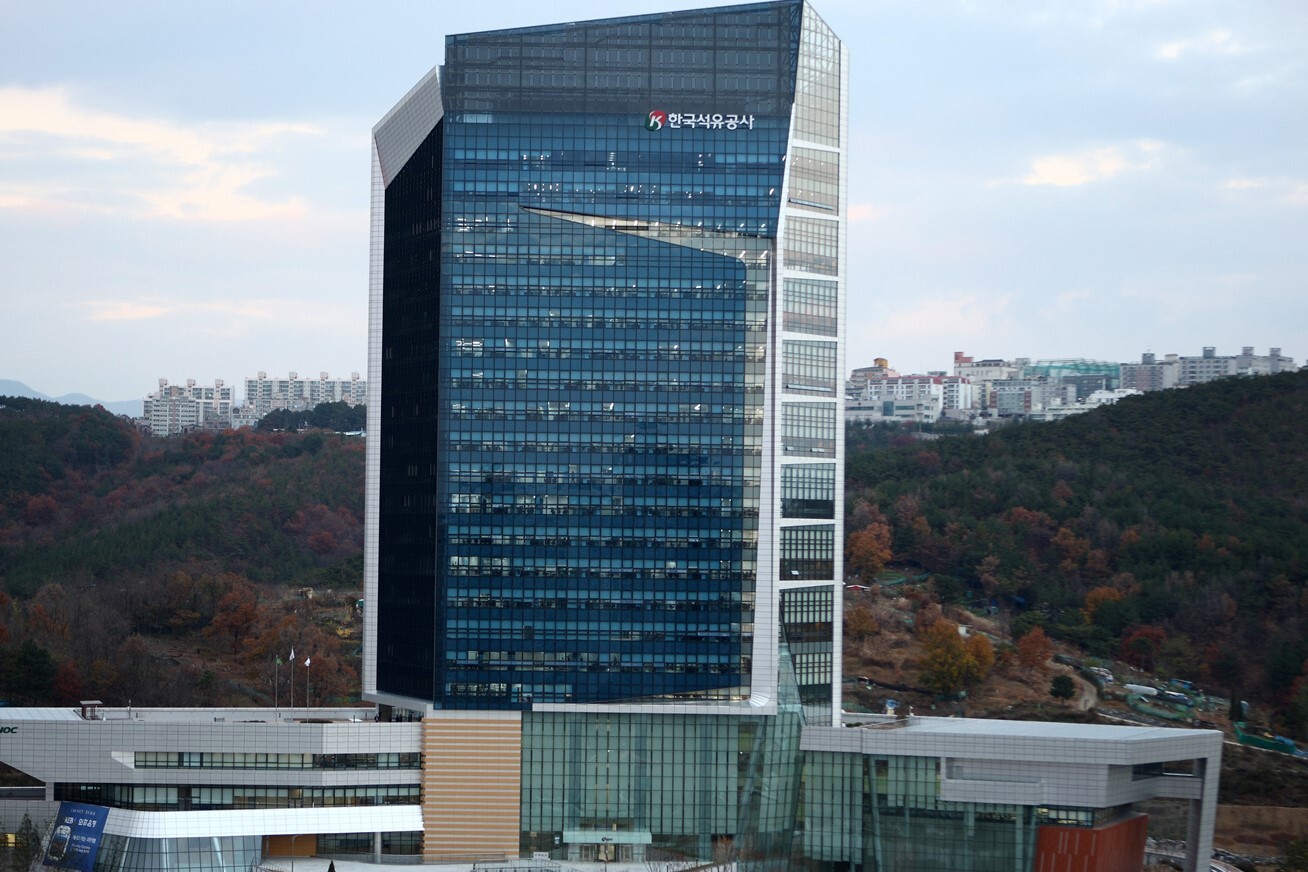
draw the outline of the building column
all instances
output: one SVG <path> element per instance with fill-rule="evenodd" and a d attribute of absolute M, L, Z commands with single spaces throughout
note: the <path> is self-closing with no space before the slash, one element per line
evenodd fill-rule
<path fill-rule="evenodd" d="M 1194 775 L 1203 779 L 1202 798 L 1190 801 L 1187 825 L 1186 855 L 1183 866 L 1184 872 L 1204 872 L 1208 869 L 1213 847 L 1211 837 L 1216 817 L 1220 767 L 1220 746 L 1215 757 L 1201 757 L 1194 760 Z"/>

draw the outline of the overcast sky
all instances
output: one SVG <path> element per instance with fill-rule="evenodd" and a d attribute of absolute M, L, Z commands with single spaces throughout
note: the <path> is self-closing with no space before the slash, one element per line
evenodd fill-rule
<path fill-rule="evenodd" d="M 1137 359 L 1141 352 L 1196 354 L 1210 344 L 1221 354 L 1278 346 L 1302 364 L 1308 353 L 1308 8 L 1304 0 L 1100 0 L 957 2 L 818 0 L 814 6 L 844 41 L 852 57 L 849 265 L 849 368 L 886 356 L 901 373 L 951 368 L 954 349 L 982 357 Z M 370 128 L 442 56 L 445 34 L 706 6 L 677 0 L 410 2 L 48 2 L 0 1 L 0 374 L 52 396 L 78 391 L 106 401 L 140 398 L 162 378 L 238 383 L 255 373 L 365 373 Z"/>

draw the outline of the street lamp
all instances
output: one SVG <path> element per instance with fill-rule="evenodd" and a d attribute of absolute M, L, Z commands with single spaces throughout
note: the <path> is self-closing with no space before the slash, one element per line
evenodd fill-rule
<path fill-rule="evenodd" d="M 290 851 L 291 857 L 291 872 L 294 872 L 295 854 L 295 842 L 302 834 L 293 834 L 291 840 L 291 847 Z"/>

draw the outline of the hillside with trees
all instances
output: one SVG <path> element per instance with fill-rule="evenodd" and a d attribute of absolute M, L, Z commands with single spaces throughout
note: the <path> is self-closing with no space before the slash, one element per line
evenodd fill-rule
<path fill-rule="evenodd" d="M 14 704 L 67 704 L 92 695 L 112 704 L 268 704 L 289 697 L 288 666 L 277 667 L 292 648 L 313 658 L 312 689 L 316 701 L 357 699 L 357 618 L 352 609 L 361 587 L 364 440 L 317 430 L 303 432 L 205 431 L 162 440 L 142 435 L 128 422 L 102 410 L 5 396 L 0 399 L 0 697 Z M 306 692 L 299 675 L 296 695 Z"/>
<path fill-rule="evenodd" d="M 1056 423 L 1017 424 L 985 436 L 962 435 L 921 442 L 900 430 L 853 426 L 848 431 L 847 492 L 847 566 L 868 580 L 889 561 L 930 576 L 945 603 L 970 603 L 996 608 L 1010 619 L 1013 639 L 1038 626 L 1050 637 L 1092 655 L 1119 658 L 1140 668 L 1234 692 L 1272 708 L 1284 729 L 1308 737 L 1308 578 L 1308 448 L 1302 430 L 1308 418 L 1308 373 L 1295 372 L 1147 394 Z"/>

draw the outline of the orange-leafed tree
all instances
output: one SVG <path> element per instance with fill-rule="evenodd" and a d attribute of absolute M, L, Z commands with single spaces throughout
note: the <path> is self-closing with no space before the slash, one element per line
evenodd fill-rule
<path fill-rule="evenodd" d="M 1053 645 L 1041 627 L 1035 627 L 1017 641 L 1017 654 L 1018 662 L 1024 667 L 1031 670 L 1042 671 L 1047 670 L 1047 664 L 1053 653 Z"/>
<path fill-rule="evenodd" d="M 232 639 L 233 651 L 238 650 L 242 639 L 255 627 L 260 618 L 260 608 L 257 590 L 251 582 L 242 578 L 235 582 L 225 595 L 218 601 L 213 620 L 205 632 L 210 635 L 229 634 Z"/>
<path fill-rule="evenodd" d="M 1082 612 L 1084 618 L 1087 624 L 1093 624 L 1096 611 L 1103 603 L 1120 601 L 1124 596 L 1122 591 L 1112 587 L 1102 586 L 1091 589 L 1086 595 Z"/>
<path fill-rule="evenodd" d="M 846 564 L 849 571 L 865 579 L 870 579 L 882 570 L 892 557 L 892 532 L 884 517 L 875 506 L 867 506 L 867 515 L 871 518 L 866 525 L 848 535 L 846 541 Z"/>
<path fill-rule="evenodd" d="M 992 643 L 986 636 L 980 633 L 973 632 L 966 640 L 965 645 L 968 654 L 973 658 L 982 677 L 989 674 L 996 662 L 996 654 Z"/>

